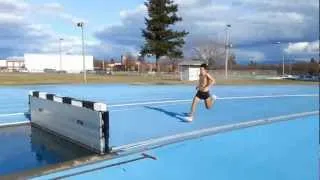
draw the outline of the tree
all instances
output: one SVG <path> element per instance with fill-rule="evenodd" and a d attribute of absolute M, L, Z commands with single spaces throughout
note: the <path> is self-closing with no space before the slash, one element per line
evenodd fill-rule
<path fill-rule="evenodd" d="M 220 65 L 224 63 L 225 55 L 225 49 L 224 44 L 217 41 L 211 41 L 209 42 L 200 42 L 198 46 L 199 47 L 194 48 L 197 58 L 198 58 L 208 64 L 210 68 L 211 68 L 216 65 Z"/>
<path fill-rule="evenodd" d="M 97 59 L 94 59 L 93 62 L 95 70 L 96 69 L 102 69 L 102 61 Z"/>
<path fill-rule="evenodd" d="M 229 56 L 228 61 L 228 68 L 229 66 L 231 70 L 233 66 L 237 64 L 236 59 L 236 57 L 234 53 L 233 53 Z"/>
<path fill-rule="evenodd" d="M 131 71 L 135 70 L 137 59 L 136 58 L 133 54 L 128 52 L 129 53 L 124 53 L 126 54 L 122 56 L 122 63 L 125 67 L 125 71 L 129 71 L 127 70 Z"/>
<path fill-rule="evenodd" d="M 315 59 L 313 58 L 311 58 L 310 61 L 310 63 L 316 63 Z"/>
<path fill-rule="evenodd" d="M 253 67 L 255 67 L 257 65 L 256 61 L 251 60 L 248 65 L 248 66 Z"/>
<path fill-rule="evenodd" d="M 233 53 L 229 56 L 228 61 L 228 65 L 236 65 L 237 64 L 236 59 L 235 53 L 234 55 Z"/>
<path fill-rule="evenodd" d="M 144 57 L 140 55 L 139 55 L 137 59 L 137 61 L 141 63 L 145 63 L 145 57 Z"/>
<path fill-rule="evenodd" d="M 320 69 L 319 64 L 320 63 L 316 62 L 317 61 L 313 58 L 311 58 L 308 68 L 308 73 L 312 75 L 319 75 L 319 67 Z"/>
<path fill-rule="evenodd" d="M 185 44 L 184 37 L 189 33 L 184 30 L 182 31 L 177 31 L 169 28 L 169 26 L 175 24 L 183 19 L 177 15 L 178 5 L 171 0 L 148 0 L 144 3 L 148 11 L 148 17 L 145 18 L 146 29 L 142 30 L 142 35 L 145 39 L 145 43 L 140 52 L 143 56 L 148 55 L 153 55 L 156 57 L 156 61 L 157 71 L 159 71 L 159 67 L 158 62 L 160 57 L 166 55 L 172 58 L 178 58 L 183 56 L 182 49 L 183 45 Z"/>

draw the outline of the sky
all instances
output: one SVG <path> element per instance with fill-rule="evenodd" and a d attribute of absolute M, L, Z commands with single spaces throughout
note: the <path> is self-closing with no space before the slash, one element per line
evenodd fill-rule
<path fill-rule="evenodd" d="M 8 59 L 21 58 L 24 53 L 59 53 L 59 44 L 61 43 L 62 53 L 81 54 L 81 29 L 76 26 L 76 22 L 85 22 L 84 29 L 86 47 L 85 52 L 99 59 L 117 58 L 126 53 L 138 53 L 144 41 L 141 35 L 141 29 L 145 27 L 144 18 L 147 12 L 143 0 L 112 1 L 102 0 L 83 1 L 73 0 L 0 0 L 0 59 Z M 230 40 L 233 45 L 232 52 L 237 56 L 237 61 L 244 62 L 251 60 L 267 62 L 276 62 L 281 60 L 283 55 L 288 59 L 307 59 L 319 57 L 319 0 L 173 0 L 179 7 L 179 15 L 184 19 L 173 27 L 177 29 L 184 29 L 190 33 L 186 38 L 186 43 L 183 50 L 186 59 L 194 57 L 194 49 L 212 42 L 223 42 L 225 38 L 225 28 L 227 24 L 231 24 L 230 33 Z M 280 44 L 273 44 L 280 41 Z"/>

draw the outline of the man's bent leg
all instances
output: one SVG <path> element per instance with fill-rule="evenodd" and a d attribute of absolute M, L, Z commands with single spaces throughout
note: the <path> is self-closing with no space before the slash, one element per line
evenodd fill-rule
<path fill-rule="evenodd" d="M 189 116 L 193 116 L 195 112 L 197 104 L 198 104 L 200 100 L 196 95 L 193 99 L 192 105 L 191 108 L 189 115 Z"/>
<path fill-rule="evenodd" d="M 211 97 L 207 98 L 205 101 L 205 105 L 207 109 L 210 109 L 212 107 L 213 103 L 213 98 Z"/>

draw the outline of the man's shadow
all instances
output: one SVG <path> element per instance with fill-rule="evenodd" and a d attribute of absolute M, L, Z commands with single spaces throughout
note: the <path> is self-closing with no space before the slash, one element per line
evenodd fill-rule
<path fill-rule="evenodd" d="M 187 121 L 183 118 L 185 117 L 189 114 L 185 113 L 179 113 L 168 111 L 164 109 L 155 107 L 145 106 L 144 106 L 145 108 L 161 112 L 167 115 L 177 119 L 183 122 L 185 122 Z"/>

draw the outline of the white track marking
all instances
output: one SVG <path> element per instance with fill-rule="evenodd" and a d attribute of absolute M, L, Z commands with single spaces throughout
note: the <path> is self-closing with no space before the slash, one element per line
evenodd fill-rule
<path fill-rule="evenodd" d="M 116 104 L 108 105 L 108 107 L 126 107 L 137 106 L 146 105 L 169 104 L 174 105 L 179 104 L 188 103 L 192 101 L 192 99 L 188 99 L 166 100 L 170 98 L 166 98 L 158 101 L 150 101 L 144 102 L 132 103 Z M 319 95 L 317 94 L 294 94 L 292 95 L 288 94 L 284 94 L 282 95 L 275 95 L 255 96 L 244 96 L 224 97 L 217 97 L 217 100 L 227 100 L 246 99 L 253 99 L 270 98 L 274 98 L 293 97 L 319 97 Z M 11 113 L 9 114 L 0 114 L 0 117 L 5 117 L 22 115 L 25 113 Z M 127 108 L 128 109 L 124 109 L 112 110 L 113 111 L 121 111 L 132 110 L 132 107 L 131 109 Z"/>
<path fill-rule="evenodd" d="M 123 99 L 117 99 L 120 100 L 125 103 L 136 103 L 150 101 L 158 101 L 169 100 L 173 100 L 177 99 L 172 97 L 170 98 L 165 97 L 163 98 L 158 99 L 160 98 L 155 99 L 157 98 L 151 99 L 153 98 L 147 99 L 137 100 L 137 98 L 135 99 L 129 99 L 127 100 Z M 105 101 L 107 102 L 106 98 Z M 102 101 L 101 99 L 100 101 Z"/>
<path fill-rule="evenodd" d="M 316 97 L 320 95 L 317 94 L 299 94 L 295 95 L 274 95 L 258 96 L 250 96 L 234 97 L 223 97 L 219 98 L 219 96 L 217 99 L 225 100 L 232 99 L 248 99 L 269 98 L 274 98 L 289 97 Z"/>
<path fill-rule="evenodd" d="M 186 104 L 190 102 L 179 102 L 177 103 L 164 104 L 156 105 L 151 106 L 153 107 L 165 107 L 179 105 Z M 113 112 L 118 112 L 127 111 L 138 110 L 144 107 L 139 106 L 141 107 L 129 108 L 125 108 L 110 110 Z"/>
<path fill-rule="evenodd" d="M 267 118 L 243 122 L 231 124 L 212 127 L 193 131 L 169 136 L 151 139 L 135 143 L 128 144 L 115 147 L 112 148 L 112 152 L 126 152 L 139 149 L 142 150 L 150 149 L 159 146 L 173 143 L 188 139 L 191 139 L 204 136 L 210 135 L 233 130 L 245 128 L 277 122 L 284 121 L 297 118 L 302 117 L 319 114 L 319 111 L 310 111 L 312 112 L 307 112 L 291 114 L 278 116 Z"/>
<path fill-rule="evenodd" d="M 182 102 L 189 102 L 190 100 L 191 99 L 188 99 L 184 100 L 175 100 L 159 101 L 151 101 L 138 103 L 134 103 L 120 104 L 109 105 L 108 107 L 124 107 L 131 106 L 146 105 L 161 104 L 173 103 Z"/>
<path fill-rule="evenodd" d="M 0 123 L 0 129 L 1 127 L 16 126 L 28 124 L 31 122 L 29 121 L 23 121 L 19 122 L 7 123 Z"/>
<path fill-rule="evenodd" d="M 276 95 L 258 96 L 244 96 L 226 97 L 217 97 L 217 100 L 226 100 L 243 99 L 252 99 L 269 98 L 273 98 L 292 97 L 315 97 L 320 96 L 317 94 L 298 94 L 294 95 Z M 144 105 L 163 104 L 171 103 L 184 102 L 189 102 L 193 100 L 191 99 L 177 99 L 179 100 L 174 100 L 156 101 L 151 101 L 136 103 L 117 104 L 110 105 L 107 107 L 120 107 L 135 106 Z"/>
<path fill-rule="evenodd" d="M 10 113 L 8 114 L 0 114 L 0 117 L 5 117 L 16 116 L 23 115 L 26 113 Z"/>

